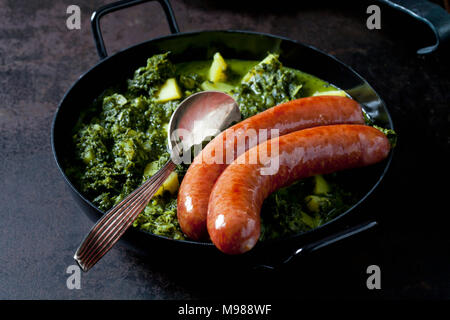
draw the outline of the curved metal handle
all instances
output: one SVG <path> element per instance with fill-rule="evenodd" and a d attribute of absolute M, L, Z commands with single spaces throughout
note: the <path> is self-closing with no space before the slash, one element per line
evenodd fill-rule
<path fill-rule="evenodd" d="M 380 2 L 400 11 L 404 12 L 428 25 L 436 36 L 435 44 L 422 48 L 417 51 L 418 54 L 426 54 L 434 52 L 439 46 L 441 44 L 445 42 L 450 42 L 450 14 L 444 9 L 438 5 L 426 0 L 377 0 Z"/>
<path fill-rule="evenodd" d="M 158 1 L 162 7 L 165 13 L 170 29 L 171 33 L 178 33 L 179 29 L 171 6 L 169 0 L 123 0 L 121 1 L 115 2 L 104 6 L 95 11 L 94 12 L 91 17 L 91 24 L 93 35 L 97 50 L 99 56 L 101 60 L 108 56 L 107 52 L 102 35 L 100 25 L 100 21 L 101 17 L 109 13 L 119 10 L 123 9 L 143 3 L 151 1 Z"/>
<path fill-rule="evenodd" d="M 319 249 L 327 246 L 334 243 L 372 228 L 379 224 L 375 221 L 368 221 L 333 234 L 327 237 L 321 239 L 315 242 L 310 243 L 296 250 L 286 258 L 278 264 L 270 265 L 257 265 L 256 268 L 263 270 L 272 270 L 279 269 L 280 267 L 289 263 L 301 256 L 304 256 Z"/>

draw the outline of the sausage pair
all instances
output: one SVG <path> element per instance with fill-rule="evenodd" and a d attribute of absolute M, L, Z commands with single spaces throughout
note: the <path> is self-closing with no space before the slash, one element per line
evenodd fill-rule
<path fill-rule="evenodd" d="M 182 181 L 178 195 L 177 205 L 178 219 L 183 232 L 189 237 L 195 240 L 207 239 L 208 234 L 219 249 L 227 253 L 241 253 L 252 248 L 259 236 L 259 210 L 265 197 L 278 188 L 302 177 L 306 177 L 305 173 L 297 174 L 301 170 L 293 169 L 302 164 L 294 162 L 301 161 L 305 146 L 300 145 L 308 140 L 320 142 L 314 149 L 328 150 L 330 158 L 337 157 L 338 152 L 348 152 L 357 146 L 353 143 L 350 149 L 345 148 L 350 138 L 340 134 L 338 139 L 333 139 L 335 126 L 323 129 L 305 131 L 309 138 L 301 138 L 303 135 L 300 130 L 320 126 L 343 124 L 364 124 L 364 119 L 359 104 L 353 100 L 345 97 L 331 96 L 319 96 L 300 99 L 281 104 L 247 119 L 224 131 L 207 145 L 194 160 Z M 261 170 L 267 169 L 267 161 L 274 162 L 266 158 L 263 165 L 259 152 L 253 150 L 263 150 L 254 147 L 258 145 L 265 146 L 266 157 L 271 144 L 263 142 L 271 138 L 270 132 L 264 136 L 255 136 L 248 133 L 269 129 L 277 129 L 280 137 L 275 140 L 279 145 L 278 160 L 279 167 L 277 172 L 262 179 Z M 236 189 L 247 179 L 255 184 L 249 189 Z M 358 132 L 367 131 L 365 126 L 358 126 L 348 132 L 352 132 L 352 138 Z M 320 174 L 334 166 L 322 166 L 311 174 Z M 324 160 L 318 158 L 307 165 L 311 167 Z M 255 156 L 258 162 L 250 164 L 247 160 Z M 313 159 L 314 151 L 307 152 L 308 159 Z M 345 169 L 348 162 L 332 171 Z M 246 213 L 235 210 L 240 204 Z M 294 171 L 286 171 L 288 162 Z M 262 185 L 268 182 L 275 190 Z M 233 210 L 226 210 L 225 202 Z M 235 229 L 240 225 L 243 229 Z M 208 216 L 208 229 L 206 224 Z M 287 148 L 291 144 L 292 149 Z M 243 148 L 235 148 L 243 145 Z M 218 150 L 223 151 L 219 155 Z M 239 170 L 235 168 L 242 166 Z M 370 142 L 367 137 L 366 142 Z"/>
<path fill-rule="evenodd" d="M 229 254 L 238 254 L 243 253 L 253 248 L 260 236 L 260 213 L 263 202 L 271 193 L 300 179 L 319 174 L 325 174 L 342 170 L 370 165 L 378 162 L 386 158 L 390 149 L 390 144 L 386 136 L 380 131 L 372 127 L 363 125 L 334 125 L 317 127 L 294 132 L 265 142 L 256 146 L 240 156 L 222 173 L 213 188 L 209 201 L 207 220 L 207 229 L 213 243 L 222 251 Z M 242 163 L 241 157 L 253 158 L 271 151 L 274 140 L 278 147 L 278 152 L 273 154 L 268 161 L 259 160 L 256 164 Z M 272 175 L 261 174 L 261 170 L 267 167 L 269 161 L 278 161 L 278 170 Z"/>
<path fill-rule="evenodd" d="M 364 123 L 362 111 L 358 103 L 351 99 L 337 96 L 319 96 L 299 99 L 278 105 L 254 116 L 246 119 L 231 127 L 220 134 L 210 142 L 206 146 L 195 158 L 184 176 L 178 193 L 177 206 L 178 220 L 183 231 L 189 238 L 196 240 L 204 240 L 208 238 L 206 223 L 209 198 L 215 182 L 231 161 L 235 160 L 240 154 L 259 143 L 264 142 L 262 138 L 246 139 L 251 136 L 250 131 L 256 132 L 260 130 L 277 129 L 280 136 L 303 129 L 323 125 L 328 125 L 345 123 L 358 124 Z M 219 160 L 215 150 L 225 150 Z M 244 149 L 235 148 L 236 145 L 245 145 Z M 270 131 L 265 138 L 270 139 Z"/>

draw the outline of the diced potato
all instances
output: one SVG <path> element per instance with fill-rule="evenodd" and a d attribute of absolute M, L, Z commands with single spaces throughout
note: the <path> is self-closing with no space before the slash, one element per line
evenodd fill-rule
<path fill-rule="evenodd" d="M 274 54 L 270 53 L 271 54 L 267 54 L 269 55 L 261 61 L 260 64 L 269 64 L 274 60 L 278 60 L 279 55 L 278 54 Z"/>
<path fill-rule="evenodd" d="M 230 93 L 234 88 L 233 86 L 226 83 L 220 82 L 213 83 L 213 82 L 206 80 L 208 81 L 204 81 L 200 86 L 202 90 L 211 90 L 218 91 L 226 93 Z"/>
<path fill-rule="evenodd" d="M 168 191 L 173 194 L 178 190 L 179 186 L 178 176 L 176 172 L 172 172 L 155 194 L 154 196 L 158 196 L 163 194 L 165 192 L 163 191 Z M 147 165 L 144 170 L 144 174 L 143 174 L 145 178 L 148 178 L 154 175 L 159 170 L 159 166 L 158 161 L 155 161 L 148 164 Z"/>
<path fill-rule="evenodd" d="M 305 196 L 305 200 L 307 207 L 311 212 L 318 213 L 321 211 L 321 208 L 325 208 L 330 205 L 330 201 L 328 198 L 315 195 L 310 195 L 306 197 Z"/>
<path fill-rule="evenodd" d="M 315 175 L 314 178 L 315 184 L 313 192 L 316 195 L 326 194 L 330 192 L 331 190 L 330 186 L 329 185 L 323 177 L 322 175 Z"/>
<path fill-rule="evenodd" d="M 134 156 L 135 156 L 136 150 L 135 146 L 132 140 L 130 139 L 126 139 L 126 140 L 119 142 L 119 144 L 124 153 L 126 157 L 129 161 L 133 160 Z"/>
<path fill-rule="evenodd" d="M 307 225 L 311 228 L 313 229 L 321 225 L 321 220 L 320 215 L 314 215 L 314 217 L 312 217 L 304 212 L 302 210 L 301 215 L 301 220 Z"/>
<path fill-rule="evenodd" d="M 83 153 L 83 160 L 87 165 L 90 161 L 94 160 L 95 156 L 95 155 L 92 150 L 88 150 L 88 151 Z"/>
<path fill-rule="evenodd" d="M 301 214 L 301 218 L 304 223 L 310 227 L 313 228 L 315 227 L 315 224 L 313 218 L 307 214 L 302 211 Z"/>
<path fill-rule="evenodd" d="M 155 194 L 154 196 L 158 196 L 161 195 L 166 191 L 171 192 L 169 193 L 173 194 L 178 191 L 179 185 L 178 176 L 176 172 L 172 172 L 167 179 L 158 190 Z"/>
<path fill-rule="evenodd" d="M 152 162 L 147 164 L 147 165 L 144 170 L 144 174 L 143 172 L 144 177 L 148 178 L 152 176 L 159 170 L 158 161 L 154 161 Z"/>
<path fill-rule="evenodd" d="M 227 65 L 225 61 L 218 51 L 214 56 L 212 64 L 209 70 L 208 79 L 212 82 L 221 82 L 225 81 L 227 77 L 225 72 L 227 68 Z"/>
<path fill-rule="evenodd" d="M 320 92 L 316 92 L 312 95 L 315 96 L 331 95 L 334 96 L 347 96 L 347 93 L 345 91 L 341 90 L 333 90 L 331 91 Z"/>
<path fill-rule="evenodd" d="M 166 102 L 172 100 L 180 99 L 182 97 L 182 93 L 177 83 L 175 78 L 169 78 L 162 86 L 157 94 L 156 101 L 159 102 Z"/>
<path fill-rule="evenodd" d="M 163 130 L 167 133 L 168 133 L 168 129 L 169 123 L 165 123 L 162 127 L 163 127 Z"/>
<path fill-rule="evenodd" d="M 291 95 L 292 97 L 296 97 L 299 92 L 303 86 L 301 83 L 300 85 L 296 86 L 294 90 L 291 91 Z"/>
<path fill-rule="evenodd" d="M 272 63 L 273 60 L 278 60 L 278 56 L 279 55 L 270 53 L 269 55 L 260 62 L 259 61 L 258 65 L 268 64 Z M 242 82 L 248 82 L 256 73 L 256 72 L 253 67 L 242 79 Z"/>

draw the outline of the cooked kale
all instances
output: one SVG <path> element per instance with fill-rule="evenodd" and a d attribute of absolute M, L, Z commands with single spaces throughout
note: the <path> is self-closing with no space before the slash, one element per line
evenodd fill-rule
<path fill-rule="evenodd" d="M 252 75 L 250 79 L 241 83 L 237 89 L 235 95 L 236 100 L 240 108 L 243 120 L 259 112 L 263 111 L 276 105 L 285 102 L 301 97 L 301 90 L 302 85 L 294 72 L 284 68 L 277 58 L 271 58 L 268 62 L 258 64 L 250 71 Z"/>
<path fill-rule="evenodd" d="M 173 77 L 175 72 L 175 68 L 173 64 L 169 61 L 168 57 L 171 52 L 167 52 L 163 54 L 158 54 L 153 56 L 147 60 L 147 65 L 143 67 L 138 68 L 134 73 L 134 78 L 127 80 L 128 87 L 128 91 L 133 94 L 147 94 L 151 96 L 158 90 L 160 85 L 167 79 Z"/>
<path fill-rule="evenodd" d="M 261 214 L 262 223 L 261 226 L 261 240 L 275 239 L 280 237 L 292 235 L 311 230 L 331 220 L 351 207 L 358 199 L 358 192 L 348 192 L 341 187 L 339 181 L 339 174 L 334 173 L 321 178 L 326 181 L 329 186 L 329 192 L 322 194 L 316 194 L 317 186 L 317 180 L 313 177 L 301 180 L 287 187 L 281 189 L 271 195 L 265 200 Z"/>
<path fill-rule="evenodd" d="M 392 148 L 393 148 L 396 146 L 398 137 L 397 133 L 394 130 L 390 129 L 383 128 L 379 126 L 375 125 L 372 126 L 384 133 L 387 137 L 389 141 Z"/>

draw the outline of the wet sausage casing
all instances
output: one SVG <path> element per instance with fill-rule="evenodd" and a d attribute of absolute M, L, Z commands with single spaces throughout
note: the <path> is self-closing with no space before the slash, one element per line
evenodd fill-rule
<path fill-rule="evenodd" d="M 341 170 L 365 166 L 376 163 L 386 158 L 390 149 L 389 141 L 383 133 L 373 127 L 362 125 L 334 125 L 317 127 L 294 132 L 274 139 L 278 141 L 278 151 L 271 155 L 274 141 L 268 141 L 248 150 L 227 167 L 215 184 L 210 197 L 207 218 L 207 226 L 210 237 L 214 244 L 222 251 L 229 254 L 238 254 L 250 250 L 258 241 L 260 233 L 260 211 L 264 200 L 270 193 L 299 179 L 319 174 L 325 174 Z M 275 174 L 261 175 L 261 170 L 267 167 L 276 157 L 279 166 Z M 259 162 L 251 164 L 243 160 L 253 159 L 256 153 Z M 269 161 L 259 159 L 261 153 L 270 154 Z"/>
<path fill-rule="evenodd" d="M 361 108 L 357 102 L 347 97 L 333 96 L 319 96 L 298 99 L 276 106 L 243 121 L 224 131 L 209 143 L 196 157 L 184 177 L 179 190 L 177 202 L 177 212 L 178 220 L 183 231 L 189 238 L 196 240 L 207 239 L 206 221 L 209 197 L 215 182 L 231 161 L 237 158 L 241 153 L 271 137 L 270 130 L 265 138 L 257 137 L 253 140 L 248 132 L 252 130 L 258 134 L 259 130 L 278 129 L 280 136 L 299 130 L 316 126 L 347 123 L 352 124 L 363 124 L 364 120 Z M 216 150 L 224 150 L 218 161 Z M 245 149 L 238 149 L 234 146 L 245 144 Z"/>

